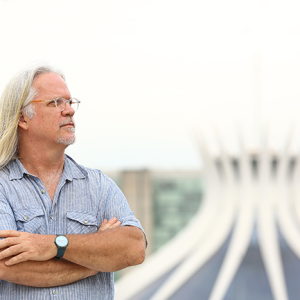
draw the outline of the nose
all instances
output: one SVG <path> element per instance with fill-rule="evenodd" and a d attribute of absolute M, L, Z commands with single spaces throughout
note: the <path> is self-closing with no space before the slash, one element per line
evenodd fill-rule
<path fill-rule="evenodd" d="M 73 116 L 75 114 L 75 110 L 68 104 L 70 103 L 66 103 L 65 105 L 65 109 L 61 112 L 63 116 L 67 116 L 68 115 Z"/>

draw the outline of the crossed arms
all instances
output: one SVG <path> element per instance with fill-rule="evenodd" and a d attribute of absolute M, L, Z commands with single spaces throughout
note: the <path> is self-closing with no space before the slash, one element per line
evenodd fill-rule
<path fill-rule="evenodd" d="M 6 230 L 0 231 L 0 238 L 6 238 L 0 241 L 0 279 L 18 284 L 39 287 L 48 287 L 68 284 L 85 278 L 94 275 L 98 272 L 113 272 L 124 268 L 142 263 L 145 257 L 145 238 L 143 233 L 139 228 L 131 226 L 126 226 L 120 227 L 120 223 L 115 217 L 110 220 L 104 220 L 97 233 L 78 235 L 67 235 L 69 243 L 64 255 L 64 259 L 54 259 L 57 253 L 57 249 L 54 243 L 55 235 L 44 235 L 34 234 L 12 230 Z"/>

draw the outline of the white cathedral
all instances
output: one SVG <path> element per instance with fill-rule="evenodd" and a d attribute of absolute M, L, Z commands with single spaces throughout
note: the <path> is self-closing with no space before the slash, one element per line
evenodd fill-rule
<path fill-rule="evenodd" d="M 207 300 L 299 300 L 300 288 L 300 157 L 291 153 L 291 137 L 286 143 L 284 150 L 280 153 L 271 152 L 266 138 L 262 140 L 260 148 L 254 153 L 247 150 L 240 138 L 238 155 L 230 155 L 220 138 L 218 144 L 218 155 L 213 154 L 202 137 L 198 139 L 204 164 L 205 194 L 202 205 L 189 224 L 174 238 L 159 250 L 147 258 L 143 265 L 134 268 L 116 283 L 116 300 L 172 300 L 193 299 Z"/>

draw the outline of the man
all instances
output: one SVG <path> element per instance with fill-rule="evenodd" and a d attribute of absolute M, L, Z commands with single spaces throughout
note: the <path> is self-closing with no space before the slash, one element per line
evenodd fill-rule
<path fill-rule="evenodd" d="M 145 255 L 145 238 L 142 227 L 131 211 L 124 196 L 112 180 L 99 171 L 80 166 L 63 152 L 75 139 L 74 113 L 80 102 L 76 99 L 72 98 L 63 75 L 50 67 L 41 66 L 29 69 L 18 74 L 8 83 L 1 97 L 0 110 L 0 265 L 0 299 L 109 299 L 114 299 L 113 272 L 143 262 Z"/>

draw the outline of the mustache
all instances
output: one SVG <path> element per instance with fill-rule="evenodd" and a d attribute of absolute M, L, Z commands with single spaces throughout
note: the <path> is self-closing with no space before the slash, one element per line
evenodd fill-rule
<path fill-rule="evenodd" d="M 69 123 L 73 123 L 74 125 L 74 129 L 75 127 L 75 123 L 73 119 L 74 118 L 70 118 L 68 119 L 63 121 L 59 123 L 59 127 L 63 126 Z"/>

